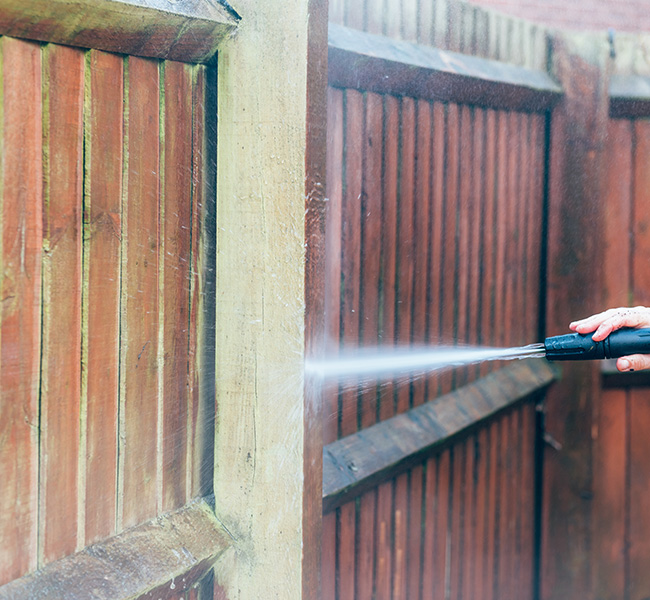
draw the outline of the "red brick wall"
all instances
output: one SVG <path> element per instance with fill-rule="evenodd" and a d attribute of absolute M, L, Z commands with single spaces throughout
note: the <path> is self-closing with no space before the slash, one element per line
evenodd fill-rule
<path fill-rule="evenodd" d="M 470 0 L 471 3 L 494 8 L 503 12 L 560 28 L 587 30 L 605 30 L 611 27 L 618 31 L 628 31 L 633 32 L 650 31 L 650 0 L 487 0 Z"/>

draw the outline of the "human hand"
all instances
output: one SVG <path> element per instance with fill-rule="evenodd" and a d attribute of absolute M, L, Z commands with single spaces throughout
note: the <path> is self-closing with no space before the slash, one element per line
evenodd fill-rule
<path fill-rule="evenodd" d="M 634 328 L 650 327 L 650 308 L 643 306 L 635 307 L 622 307 L 608 310 L 574 322 L 569 325 L 571 330 L 581 334 L 586 334 L 595 331 L 592 337 L 593 341 L 602 341 L 614 331 L 624 327 Z M 618 371 L 630 371 L 646 369 L 650 368 L 650 354 L 637 354 L 618 358 L 617 363 Z"/>

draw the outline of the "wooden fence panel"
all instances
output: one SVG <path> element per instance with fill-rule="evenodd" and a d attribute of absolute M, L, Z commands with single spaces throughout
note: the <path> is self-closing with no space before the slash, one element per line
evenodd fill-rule
<path fill-rule="evenodd" d="M 0 402 L 4 415 L 0 467 L 5 483 L 0 488 L 0 530 L 4 541 L 0 556 L 0 586 L 153 516 L 182 506 L 207 488 L 205 478 L 212 475 L 212 441 L 215 406 L 198 397 L 197 364 L 210 368 L 210 361 L 196 347 L 202 288 L 215 278 L 198 255 L 206 208 L 214 200 L 205 158 L 205 119 L 213 119 L 206 86 L 206 68 L 2 38 L 2 262 L 3 316 L 0 334 Z"/>
<path fill-rule="evenodd" d="M 41 55 L 39 45 L 16 40 L 3 39 L 1 43 L 2 63 L 2 259 L 2 319 L 0 329 L 0 409 L 2 416 L 0 439 L 6 449 L 0 455 L 0 473 L 3 483 L 0 489 L 0 537 L 3 541 L 0 551 L 0 584 L 11 580 L 36 567 L 37 561 L 38 462 L 39 450 L 38 421 L 41 298 L 42 226 L 42 135 Z"/>
<path fill-rule="evenodd" d="M 353 92 L 330 89 L 330 116 L 346 131 L 345 146 L 354 163 L 345 162 L 348 187 L 340 219 L 348 236 L 339 247 L 345 289 L 339 289 L 336 275 L 330 279 L 329 303 L 334 306 L 339 298 L 360 298 L 343 306 L 363 306 L 360 318 L 351 308 L 341 323 L 349 336 L 341 335 L 341 345 L 376 345 L 374 317 L 367 318 L 377 294 L 381 308 L 381 345 L 404 344 L 432 341 L 517 345 L 536 340 L 539 299 L 532 291 L 540 289 L 530 281 L 539 277 L 539 252 L 529 249 L 542 241 L 539 220 L 543 192 L 539 175 L 544 171 L 543 119 L 518 113 L 483 111 L 477 108 L 385 97 L 383 189 L 377 192 L 383 196 L 383 235 L 379 249 L 368 214 L 369 186 L 377 177 L 350 173 L 351 165 L 364 171 L 374 162 L 368 106 L 377 96 Z M 323 553 L 324 572 L 338 584 L 324 587 L 325 598 L 364 597 L 417 597 L 421 588 L 442 585 L 458 598 L 481 594 L 487 584 L 498 598 L 525 597 L 533 587 L 535 430 L 535 409 L 531 405 L 503 418 L 492 439 L 498 451 L 491 463 L 487 432 L 450 448 L 447 480 L 429 481 L 437 461 L 422 464 L 337 509 L 337 533 L 332 532 L 333 522 L 326 514 Z M 403 380 L 378 386 L 372 382 L 343 384 L 339 436 L 344 436 L 372 423 L 368 407 L 382 420 L 474 379 L 479 369 L 467 368 L 429 378 L 426 389 L 420 382 Z M 451 498 L 445 528 L 451 543 L 441 549 L 433 538 L 438 514 L 429 512 L 430 491 L 446 489 Z M 353 107 L 337 114 L 336 95 L 354 93 Z M 425 556 L 443 569 L 432 574 L 422 561 Z M 357 129 L 346 121 L 360 115 L 362 126 Z M 433 174 L 444 165 L 446 171 L 441 184 Z M 382 256 L 380 279 L 371 265 Z M 492 184 L 484 207 L 481 191 Z M 440 309 L 440 323 L 427 311 Z M 361 234 L 357 239 L 351 230 L 355 223 Z M 432 171 L 426 177 L 421 173 L 425 165 Z M 332 169 L 329 181 L 338 189 Z M 439 231 L 442 238 L 434 239 L 431 232 Z M 495 282 L 486 273 L 500 274 Z"/>
<path fill-rule="evenodd" d="M 331 210 L 328 228 L 329 278 L 327 287 L 328 329 L 336 347 L 442 344 L 521 345 L 537 341 L 539 325 L 542 226 L 546 151 L 545 116 L 460 102 L 444 102 L 403 91 L 394 95 L 370 82 L 368 90 L 339 68 L 336 55 L 330 55 L 334 76 L 329 92 L 328 189 Z M 495 423 L 325 515 L 323 553 L 324 598 L 481 598 L 525 598 L 533 591 L 535 451 L 536 412 L 530 403 L 498 419 Z M 482 10 L 440 0 L 410 5 L 389 0 L 350 3 L 343 0 L 330 3 L 330 22 L 379 35 L 503 60 L 539 69 L 546 36 L 542 29 L 533 32 L 522 22 L 494 21 Z M 498 367 L 498 362 L 380 383 L 349 381 L 324 393 L 330 413 L 339 404 L 337 436 L 341 438 L 451 391 Z"/>

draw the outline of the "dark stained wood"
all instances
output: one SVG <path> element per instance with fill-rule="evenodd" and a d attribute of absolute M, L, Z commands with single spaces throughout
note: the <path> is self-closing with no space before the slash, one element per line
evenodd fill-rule
<path fill-rule="evenodd" d="M 94 599 L 103 600 L 127 597 L 140 597 L 144 593 L 155 590 L 151 597 L 170 600 L 200 581 L 232 543 L 231 537 L 221 526 L 208 503 L 203 499 L 179 510 L 145 523 L 53 563 L 34 573 L 15 580 L 0 588 L 0 599 L 15 600 L 22 598 L 75 598 L 86 597 L 89 589 Z"/>
<path fill-rule="evenodd" d="M 361 344 L 365 346 L 376 346 L 379 341 L 379 296 L 381 261 L 382 195 L 381 188 L 382 180 L 381 176 L 383 153 L 383 101 L 381 96 L 369 93 L 366 97 L 365 112 L 366 128 L 364 138 L 364 177 L 361 201 L 361 214 L 362 258 L 363 269 L 361 273 Z M 376 542 L 375 513 L 377 500 L 375 491 L 369 491 L 360 498 L 358 525 L 359 544 L 357 549 L 358 569 L 356 593 L 359 600 L 372 598 L 374 582 L 374 558 L 376 550 Z M 366 427 L 376 423 L 378 411 L 377 401 L 379 388 L 369 381 L 360 391 L 361 426 Z"/>
<path fill-rule="evenodd" d="M 442 299 L 440 334 L 440 344 L 445 345 L 452 345 L 456 340 L 456 322 L 457 314 L 455 308 L 457 299 L 456 294 L 456 262 L 458 258 L 457 216 L 458 208 L 458 192 L 460 171 L 459 158 L 459 107 L 455 104 L 451 104 L 446 107 L 445 132 L 446 136 L 445 143 L 444 188 L 442 274 L 440 294 Z M 452 390 L 453 384 L 453 372 L 449 370 L 440 374 L 440 393 L 445 394 Z"/>
<path fill-rule="evenodd" d="M 399 137 L 391 134 L 399 129 L 399 102 L 395 97 L 387 96 L 384 100 L 384 139 L 382 210 L 382 287 L 380 295 L 381 314 L 380 333 L 383 345 L 391 346 L 395 343 L 396 335 L 395 325 L 397 262 L 397 219 L 398 203 L 397 196 Z M 379 485 L 377 490 L 376 543 L 376 594 L 378 600 L 388 600 L 392 598 L 393 573 L 394 556 L 393 551 L 394 521 L 393 516 L 393 498 L 394 482 L 390 481 Z M 384 420 L 393 416 L 395 411 L 395 387 L 391 382 L 381 387 L 379 419 Z"/>
<path fill-rule="evenodd" d="M 431 211 L 430 252 L 429 271 L 428 275 L 429 285 L 427 308 L 427 342 L 434 345 L 441 342 L 441 324 L 442 302 L 441 296 L 442 288 L 444 244 L 443 237 L 444 215 L 444 202 L 445 140 L 445 109 L 443 104 L 435 102 L 433 106 L 432 123 L 433 131 L 432 138 Z M 426 394 L 428 400 L 438 395 L 439 389 L 439 379 L 436 373 L 428 377 Z"/>
<path fill-rule="evenodd" d="M 128 199 L 125 209 L 125 230 L 123 242 L 122 331 L 121 369 L 122 385 L 123 445 L 120 449 L 123 473 L 121 524 L 125 527 L 132 526 L 154 516 L 157 510 L 158 481 L 159 473 L 158 458 L 159 400 L 159 209 L 160 182 L 159 177 L 159 63 L 139 58 L 130 58 L 128 65 L 128 153 L 127 188 Z"/>
<path fill-rule="evenodd" d="M 603 598 L 624 597 L 629 573 L 621 566 L 627 560 L 629 495 L 627 476 L 629 465 L 628 449 L 629 395 L 625 390 L 603 390 L 596 407 L 595 424 L 597 434 L 594 450 L 594 493 L 593 510 L 598 519 L 594 531 L 593 557 L 596 568 L 592 573 L 594 593 Z M 633 200 L 632 196 L 633 160 L 633 125 L 630 121 L 610 119 L 608 125 L 608 166 L 605 192 L 604 267 L 604 306 L 622 306 L 627 305 L 631 286 L 631 238 L 620 235 L 632 225 Z M 621 374 L 614 368 L 620 380 L 627 374 Z"/>
<path fill-rule="evenodd" d="M 424 99 L 476 104 L 482 106 L 503 109 L 542 111 L 551 107 L 560 98 L 561 90 L 545 72 L 432 48 L 363 32 L 331 24 L 329 31 L 329 85 L 385 93 L 402 94 Z"/>
<path fill-rule="evenodd" d="M 38 441 L 38 421 L 41 297 L 42 213 L 43 207 L 41 162 L 42 156 L 41 49 L 37 44 L 3 38 L 0 44 L 3 83 L 2 94 L 2 140 L 1 165 L 2 187 L 0 199 L 2 270 L 2 310 L 0 324 L 0 411 L 2 415 L 0 430 L 1 449 L 0 454 L 0 540 L 0 584 L 10 581 L 35 568 L 37 563 Z"/>
<path fill-rule="evenodd" d="M 606 167 L 606 142 L 608 111 L 606 52 L 594 43 L 582 49 L 583 57 L 569 49 L 579 46 L 557 35 L 554 41 L 554 73 L 565 90 L 564 102 L 554 111 L 551 135 L 548 228 L 548 254 L 546 316 L 547 334 L 553 335 L 567 331 L 568 322 L 602 310 L 604 247 L 602 240 L 605 219 L 603 198 Z M 544 458 L 544 477 L 546 505 L 544 509 L 541 596 L 544 600 L 589 596 L 591 584 L 592 557 L 584 549 L 592 536 L 593 463 L 592 426 L 600 389 L 596 364 L 575 364 L 565 372 L 561 382 L 549 392 L 546 402 L 546 427 L 550 435 L 561 444 L 561 450 L 546 446 Z"/>
<path fill-rule="evenodd" d="M 164 99 L 162 167 L 163 171 L 161 218 L 161 254 L 163 283 L 162 306 L 163 347 L 162 404 L 162 510 L 167 511 L 179 508 L 187 501 L 188 435 L 189 387 L 188 383 L 189 351 L 189 310 L 192 210 L 192 71 L 189 65 L 168 61 L 164 69 L 164 79 L 161 83 Z"/>
<path fill-rule="evenodd" d="M 650 554 L 650 513 L 644 509 L 643 497 L 650 484 L 650 471 L 647 467 L 647 462 L 650 451 L 650 437 L 647 433 L 650 422 L 650 406 L 647 400 L 647 391 L 633 389 L 628 392 L 629 398 L 629 438 L 627 442 L 629 446 L 629 475 L 627 495 L 626 499 L 629 504 L 629 519 L 627 544 L 627 558 L 628 570 L 626 574 L 626 588 L 630 598 L 637 600 L 646 597 L 650 586 L 650 574 L 647 568 L 647 558 Z"/>
<path fill-rule="evenodd" d="M 481 267 L 481 296 L 480 300 L 481 312 L 481 319 L 479 337 L 479 342 L 484 345 L 493 345 L 495 332 L 495 301 L 494 296 L 496 284 L 494 276 L 496 255 L 495 250 L 495 213 L 496 199 L 495 188 L 496 134 L 496 112 L 487 109 L 485 119 L 485 130 L 484 165 L 485 175 L 481 206 L 482 241 L 481 248 L 482 263 Z M 484 376 L 489 372 L 491 365 L 485 362 L 480 365 L 479 373 Z"/>
<path fill-rule="evenodd" d="M 325 269 L 326 273 L 324 314 L 328 349 L 332 353 L 337 350 L 339 342 L 340 312 L 341 256 L 342 181 L 341 174 L 343 155 L 343 91 L 329 87 L 327 108 L 328 122 L 327 147 L 327 193 L 329 201 L 326 216 L 326 238 Z M 323 517 L 322 563 L 321 572 L 323 600 L 330 600 L 336 598 L 336 591 L 337 517 L 334 512 Z M 328 444 L 338 437 L 339 400 L 338 385 L 334 384 L 323 388 L 323 443 Z"/>
<path fill-rule="evenodd" d="M 429 266 L 430 246 L 432 242 L 430 234 L 431 228 L 430 216 L 432 187 L 431 186 L 431 145 L 432 141 L 431 124 L 431 105 L 428 101 L 420 100 L 416 104 L 416 130 L 414 208 L 414 238 L 415 242 L 412 329 L 411 342 L 416 346 L 422 346 L 426 343 L 428 335 L 427 326 L 427 307 L 429 288 Z M 412 383 L 412 405 L 417 406 L 426 401 L 426 377 L 415 377 Z"/>
<path fill-rule="evenodd" d="M 546 387 L 556 378 L 556 372 L 546 361 L 529 360 L 512 364 L 473 383 L 431 402 L 327 445 L 324 449 L 324 481 L 323 486 L 324 512 L 329 511 L 362 491 L 415 463 L 433 449 L 492 415 Z"/>
<path fill-rule="evenodd" d="M 86 160 L 88 167 L 85 189 L 84 234 L 87 240 L 84 259 L 86 263 L 84 305 L 86 324 L 83 343 L 88 370 L 85 382 L 86 406 L 86 445 L 85 500 L 94 509 L 85 512 L 85 543 L 92 543 L 115 532 L 115 520 L 117 491 L 117 446 L 119 377 L 120 277 L 120 254 L 122 230 L 123 70 L 124 58 L 99 51 L 92 51 L 89 58 L 89 96 L 90 113 L 87 117 L 86 132 Z"/>
<path fill-rule="evenodd" d="M 627 425 L 629 461 L 626 483 L 628 487 L 626 498 L 629 507 L 627 538 L 622 538 L 627 551 L 628 571 L 626 575 L 626 590 L 630 598 L 636 600 L 647 596 L 650 589 L 650 573 L 644 568 L 650 555 L 650 519 L 647 511 L 643 511 L 641 499 L 650 482 L 650 469 L 648 465 L 650 442 L 647 432 L 650 425 L 650 413 L 647 390 L 631 388 L 627 393 L 629 425 Z M 630 278 L 633 302 L 638 305 L 650 302 L 650 278 L 647 272 L 647 262 L 650 255 L 650 222 L 646 213 L 650 210 L 650 176 L 648 167 L 650 159 L 650 124 L 646 119 L 632 122 L 632 146 L 633 151 L 632 178 L 625 177 L 632 185 L 631 227 L 633 236 L 630 246 L 631 266 Z M 624 155 L 619 160 L 624 163 L 628 156 L 618 143 L 612 149 L 613 154 L 617 150 Z M 618 425 L 618 433 L 621 433 L 622 424 L 620 418 L 615 421 Z M 622 397 L 618 391 L 618 407 L 622 408 Z M 622 177 L 630 171 L 621 171 Z"/>
<path fill-rule="evenodd" d="M 199 0 L 182 0 L 171 3 L 165 0 L 81 0 L 73 3 L 68 0 L 38 0 L 28 3 L 17 3 L 11 0 L 1 0 L 0 5 L 0 32 L 4 35 L 134 55 L 192 62 L 205 62 L 212 58 L 220 42 L 233 32 L 240 18 L 228 5 L 220 2 L 203 2 Z M 83 14 L 83 23 L 79 22 Z"/>
<path fill-rule="evenodd" d="M 44 117 L 49 125 L 45 137 L 43 232 L 43 302 L 41 382 L 41 406 L 40 533 L 41 537 L 40 560 L 47 563 L 72 553 L 77 547 L 78 480 L 80 441 L 81 326 L 83 158 L 84 56 L 82 51 L 65 47 L 49 46 L 44 54 L 44 78 L 47 83 L 44 94 Z"/>
<path fill-rule="evenodd" d="M 305 357 L 311 357 L 324 350 L 327 331 L 325 315 L 326 299 L 326 211 L 327 121 L 322 118 L 328 114 L 327 69 L 327 0 L 310 0 L 308 7 L 307 104 L 306 122 L 305 191 Z M 305 386 L 303 433 L 303 469 L 304 483 L 302 509 L 302 598 L 309 600 L 321 600 L 321 548 L 323 533 L 321 496 L 322 492 L 323 401 L 322 387 L 307 379 Z"/>

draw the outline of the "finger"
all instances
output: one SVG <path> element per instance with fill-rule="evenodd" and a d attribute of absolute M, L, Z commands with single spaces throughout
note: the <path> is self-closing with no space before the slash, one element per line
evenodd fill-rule
<path fill-rule="evenodd" d="M 571 330 L 581 333 L 588 333 L 595 330 L 599 325 L 612 316 L 618 311 L 625 310 L 625 308 L 614 308 L 573 322 L 569 326 Z"/>
<path fill-rule="evenodd" d="M 617 369 L 622 372 L 636 371 L 639 370 L 650 369 L 650 355 L 641 354 L 637 354 L 619 358 L 617 361 Z"/>
<path fill-rule="evenodd" d="M 593 336 L 594 341 L 599 341 L 606 338 L 611 332 L 624 327 L 635 328 L 650 325 L 650 311 L 644 307 L 634 307 L 636 308 L 623 309 L 607 319 L 599 325 Z"/>

